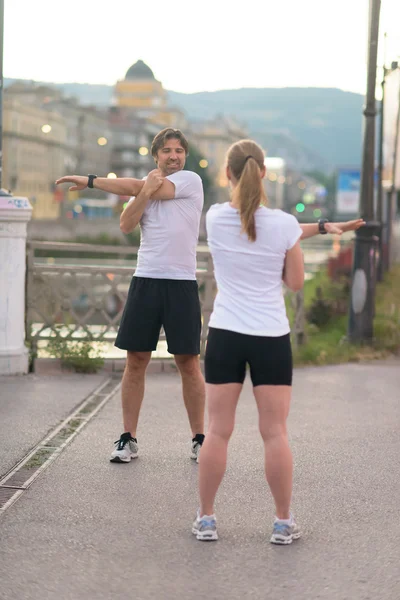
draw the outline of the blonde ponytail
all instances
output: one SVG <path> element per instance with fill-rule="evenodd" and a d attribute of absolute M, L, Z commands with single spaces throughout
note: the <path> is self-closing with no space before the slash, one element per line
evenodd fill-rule
<path fill-rule="evenodd" d="M 232 201 L 239 206 L 239 210 L 242 227 L 242 232 L 246 233 L 250 241 L 256 241 L 255 211 L 259 208 L 260 204 L 266 204 L 267 200 L 261 176 L 261 171 L 264 167 L 264 154 L 261 148 L 254 142 L 250 140 L 243 140 L 234 144 L 228 152 L 227 162 L 232 174 L 237 182 L 232 194 Z"/>

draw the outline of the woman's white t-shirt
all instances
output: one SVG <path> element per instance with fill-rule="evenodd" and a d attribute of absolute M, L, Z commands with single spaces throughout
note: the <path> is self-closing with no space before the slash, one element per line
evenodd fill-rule
<path fill-rule="evenodd" d="M 294 216 L 277 209 L 261 207 L 255 212 L 256 241 L 252 242 L 245 233 L 241 233 L 241 224 L 239 211 L 231 207 L 229 203 L 213 205 L 209 210 L 206 217 L 208 244 L 213 258 L 215 275 L 218 290 L 209 324 L 213 328 L 224 329 L 250 335 L 278 337 L 291 332 L 285 306 L 282 285 L 282 277 L 286 252 L 296 244 L 302 233 L 299 223 Z"/>

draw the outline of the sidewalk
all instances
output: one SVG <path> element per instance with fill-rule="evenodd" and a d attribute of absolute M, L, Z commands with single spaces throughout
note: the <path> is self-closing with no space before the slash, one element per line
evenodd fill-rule
<path fill-rule="evenodd" d="M 248 381 L 239 404 L 236 431 L 231 442 L 228 469 L 217 503 L 220 539 L 218 543 L 198 543 L 189 531 L 197 506 L 197 465 L 189 459 L 190 438 L 177 375 L 162 373 L 149 376 L 139 432 L 140 459 L 123 466 L 108 461 L 113 442 L 120 434 L 120 401 L 117 394 L 22 496 L 0 518 L 0 600 L 115 600 L 132 597 L 138 600 L 179 600 L 189 598 L 200 600 L 282 600 L 398 600 L 400 593 L 399 501 L 400 407 L 399 397 L 400 361 L 393 362 L 300 369 L 295 371 L 293 403 L 289 425 L 295 464 L 294 510 L 304 533 L 303 538 L 289 547 L 275 547 L 268 543 L 274 509 L 263 477 L 262 446 L 257 429 L 256 410 Z M 82 381 L 66 389 L 63 402 L 75 403 Z M 45 404 L 47 410 L 58 396 L 55 389 Z"/>
<path fill-rule="evenodd" d="M 105 375 L 91 375 L 61 374 L 54 375 L 41 375 L 31 374 L 26 376 L 0 377 L 0 478 L 10 469 L 54 427 L 68 415 L 91 391 L 105 380 Z"/>

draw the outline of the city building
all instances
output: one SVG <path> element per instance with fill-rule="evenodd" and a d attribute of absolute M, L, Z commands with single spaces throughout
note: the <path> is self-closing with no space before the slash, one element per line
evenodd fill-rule
<path fill-rule="evenodd" d="M 64 172 L 65 162 L 67 154 L 67 128 L 65 120 L 62 116 L 51 110 L 23 103 L 17 97 L 10 97 L 5 92 L 3 107 L 3 187 L 10 190 L 14 196 L 23 196 L 29 199 L 33 207 L 33 218 L 54 219 L 59 216 L 61 198 L 59 190 L 55 185 L 55 180 Z"/>
<path fill-rule="evenodd" d="M 272 208 L 284 209 L 285 199 L 286 167 L 286 162 L 281 157 L 269 157 L 265 157 L 266 175 L 264 179 L 264 184 L 269 206 Z"/>
<path fill-rule="evenodd" d="M 168 105 L 167 93 L 164 89 L 161 82 L 156 80 L 152 70 L 142 60 L 138 60 L 127 71 L 124 79 L 117 82 L 114 92 L 113 106 L 135 114 L 137 118 L 142 118 L 157 124 L 161 130 L 164 127 L 170 127 L 187 130 L 187 121 L 184 112 L 176 107 L 172 107 Z"/>
<path fill-rule="evenodd" d="M 54 87 L 16 82 L 5 90 L 5 97 L 16 102 L 21 106 L 29 107 L 41 111 L 48 116 L 46 123 L 49 129 L 46 135 L 48 141 L 54 138 L 54 123 L 63 121 L 65 134 L 62 147 L 62 156 L 57 164 L 57 171 L 54 175 L 53 181 L 64 174 L 69 173 L 77 173 L 82 174 L 93 173 L 105 176 L 109 173 L 111 153 L 111 136 L 108 118 L 108 111 L 91 106 L 81 106 L 75 98 L 66 98 L 58 89 Z M 57 188 L 55 192 L 60 210 L 44 211 L 38 209 L 34 211 L 34 218 L 53 218 L 57 216 L 65 216 L 70 207 L 70 203 L 77 199 L 79 195 L 77 192 L 70 192 L 64 188 Z M 98 192 L 99 198 L 107 195 Z M 41 205 L 41 195 L 36 199 Z M 42 176 L 38 169 L 37 176 Z"/>
<path fill-rule="evenodd" d="M 227 151 L 232 144 L 237 141 L 248 137 L 247 132 L 243 125 L 230 118 L 223 116 L 216 116 L 214 119 L 206 121 L 195 121 L 190 123 L 189 135 L 192 142 L 199 151 L 207 165 L 209 172 L 214 184 L 215 202 L 224 202 L 229 198 L 228 187 L 228 181 L 226 175 L 226 155 Z"/>

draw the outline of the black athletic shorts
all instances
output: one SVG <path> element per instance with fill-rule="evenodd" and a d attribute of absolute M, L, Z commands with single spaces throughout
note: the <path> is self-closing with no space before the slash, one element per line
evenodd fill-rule
<path fill-rule="evenodd" d="M 150 352 L 157 348 L 161 326 L 165 331 L 168 347 L 168 352 L 175 355 L 181 354 L 198 355 L 200 351 L 201 321 L 201 312 L 197 281 L 187 280 L 156 279 L 133 276 L 115 344 L 118 348 L 135 352 Z"/>
<path fill-rule="evenodd" d="M 209 328 L 205 357 L 205 378 L 207 383 L 215 384 L 236 383 L 244 383 L 247 365 L 249 365 L 251 378 L 253 386 L 266 385 L 292 385 L 292 356 L 290 334 L 278 337 L 269 337 L 248 335 L 221 329 Z"/>

